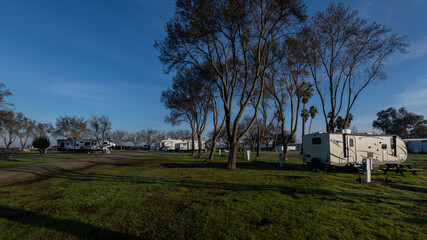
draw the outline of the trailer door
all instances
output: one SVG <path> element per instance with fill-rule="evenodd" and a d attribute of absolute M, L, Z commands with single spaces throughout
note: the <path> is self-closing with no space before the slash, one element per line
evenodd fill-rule
<path fill-rule="evenodd" d="M 348 162 L 351 163 L 355 163 L 357 162 L 356 145 L 356 140 L 354 136 L 348 136 L 347 141 L 347 145 L 348 155 L 347 153 L 348 158 Z"/>

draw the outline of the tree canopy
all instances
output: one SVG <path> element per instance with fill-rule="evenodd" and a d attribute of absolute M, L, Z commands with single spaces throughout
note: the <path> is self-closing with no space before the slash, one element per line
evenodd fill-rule
<path fill-rule="evenodd" d="M 403 107 L 397 110 L 393 107 L 391 107 L 386 110 L 383 110 L 377 113 L 377 120 L 373 121 L 372 128 L 381 130 L 384 134 L 397 135 L 403 138 L 427 138 L 427 120 L 425 120 L 423 115 L 418 115 L 414 113 L 409 112 Z"/>

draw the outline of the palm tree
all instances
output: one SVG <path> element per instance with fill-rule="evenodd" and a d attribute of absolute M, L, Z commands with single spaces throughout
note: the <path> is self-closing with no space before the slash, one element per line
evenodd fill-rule
<path fill-rule="evenodd" d="M 302 124 L 302 136 L 306 135 L 305 134 L 305 124 L 308 119 L 310 115 L 309 116 L 309 111 L 307 109 L 303 108 L 301 112 Z"/>
<path fill-rule="evenodd" d="M 305 110 L 305 105 L 307 104 L 309 100 L 313 95 L 313 90 L 314 92 L 313 86 L 311 83 L 307 82 L 303 82 L 301 86 L 301 95 L 302 97 L 301 102 L 303 103 L 303 107 L 301 112 L 302 124 L 302 137 L 305 133 L 305 124 L 308 119 L 308 113 L 306 109 Z"/>
<path fill-rule="evenodd" d="M 311 131 L 311 127 L 313 118 L 315 118 L 317 113 L 318 113 L 318 111 L 316 107 L 315 106 L 311 106 L 309 109 L 308 113 L 310 114 L 311 119 L 309 129 L 309 134 Z"/>

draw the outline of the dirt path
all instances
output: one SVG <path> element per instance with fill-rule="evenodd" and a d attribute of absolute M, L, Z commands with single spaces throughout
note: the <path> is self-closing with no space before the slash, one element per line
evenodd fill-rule
<path fill-rule="evenodd" d="M 145 152 L 123 152 L 125 153 L 120 153 L 97 155 L 87 158 L 55 162 L 37 164 L 19 167 L 7 168 L 0 170 L 0 186 L 3 185 L 13 183 L 17 181 L 35 177 L 47 177 L 73 170 L 85 169 L 95 165 L 113 160 L 132 157 L 136 156 L 140 156 L 146 154 Z"/>

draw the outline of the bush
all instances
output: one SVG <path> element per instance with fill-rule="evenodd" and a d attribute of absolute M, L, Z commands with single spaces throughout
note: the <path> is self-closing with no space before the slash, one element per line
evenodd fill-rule
<path fill-rule="evenodd" d="M 32 142 L 33 147 L 40 149 L 41 152 L 48 148 L 50 145 L 50 141 L 48 137 L 46 136 L 41 136 L 34 138 L 33 143 Z"/>

